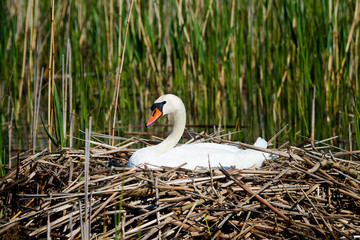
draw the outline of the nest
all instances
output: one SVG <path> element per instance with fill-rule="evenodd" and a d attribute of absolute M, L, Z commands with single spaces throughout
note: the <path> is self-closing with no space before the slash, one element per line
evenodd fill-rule
<path fill-rule="evenodd" d="M 218 168 L 202 168 L 192 171 L 180 167 L 174 168 L 162 167 L 156 171 L 145 166 L 138 168 L 125 168 L 117 164 L 125 164 L 133 150 L 125 146 L 113 149 L 105 148 L 90 148 L 89 179 L 85 178 L 85 150 L 66 149 L 53 152 L 44 151 L 35 155 L 25 154 L 18 157 L 19 164 L 2 179 L 0 186 L 1 217 L 0 234 L 1 239 L 14 238 L 28 238 L 91 239 L 240 239 L 261 239 L 265 238 L 280 239 L 294 237 L 310 239 L 353 239 L 360 235 L 360 163 L 354 159 L 359 157 L 359 151 L 350 152 L 325 146 L 317 147 L 313 145 L 298 147 L 289 146 L 285 149 L 268 149 L 267 152 L 277 155 L 276 159 L 266 162 L 262 168 L 242 170 Z M 244 147 L 253 148 L 249 145 L 240 144 Z"/>

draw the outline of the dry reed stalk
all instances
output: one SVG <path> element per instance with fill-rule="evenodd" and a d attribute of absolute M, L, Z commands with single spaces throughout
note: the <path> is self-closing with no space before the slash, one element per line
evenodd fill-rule
<path fill-rule="evenodd" d="M 268 141 L 268 145 L 270 145 L 277 137 L 278 136 L 285 130 L 286 130 L 286 128 L 290 125 L 288 124 L 287 124 L 279 131 Z"/>
<path fill-rule="evenodd" d="M 35 78 L 36 83 L 34 91 L 34 101 L 33 120 L 33 130 L 32 141 L 33 145 L 32 146 L 33 150 L 33 154 L 35 154 L 36 150 L 37 142 L 36 144 L 37 138 L 37 129 L 39 114 L 40 105 L 41 93 L 43 76 L 44 68 L 42 68 L 41 74 L 40 78 Z"/>
<path fill-rule="evenodd" d="M 104 7 L 105 22 L 106 40 L 108 48 L 107 50 L 108 50 L 107 54 L 108 60 L 107 64 L 110 68 L 111 64 L 111 60 L 110 43 L 110 35 L 109 22 L 108 9 L 108 5 L 106 0 L 104 0 L 103 8 Z"/>
<path fill-rule="evenodd" d="M 113 0 L 110 0 L 109 5 L 109 27 L 110 33 L 109 38 L 110 36 L 109 53 L 109 66 L 110 66 L 112 58 L 113 58 L 113 38 L 114 40 L 113 33 L 113 12 L 114 12 L 113 8 L 114 8 L 113 4 Z"/>
<path fill-rule="evenodd" d="M 123 5 L 122 0 L 118 0 L 119 4 L 119 11 L 118 28 L 119 28 L 118 35 L 118 52 L 117 63 L 115 79 L 115 87 L 117 87 L 117 79 L 119 79 L 120 72 L 121 56 L 121 42 L 122 44 L 121 38 L 122 26 L 121 22 L 122 18 L 122 7 Z M 116 98 L 116 94 L 113 94 L 113 99 L 108 112 L 106 116 L 106 121 L 108 121 L 110 114 L 112 110 L 112 106 L 115 101 L 116 101 L 115 96 Z M 109 128 L 110 133 L 108 134 L 111 135 L 111 128 Z"/>
<path fill-rule="evenodd" d="M 66 136 L 67 129 L 66 131 L 67 125 L 67 90 L 68 92 L 67 85 L 68 87 L 67 78 L 67 73 L 65 69 L 66 68 L 67 68 L 65 64 L 64 66 L 64 55 L 62 55 L 62 94 L 63 92 L 62 99 L 62 103 L 63 125 L 63 129 L 64 141 L 65 141 L 67 134 Z"/>
<path fill-rule="evenodd" d="M 132 0 L 130 4 L 130 5 L 127 18 L 125 35 L 124 40 L 122 56 L 121 61 L 118 78 L 116 82 L 115 93 L 115 103 L 113 119 L 112 130 L 112 136 L 115 136 L 115 131 L 116 115 L 117 111 L 118 99 L 120 87 L 122 70 L 124 61 L 126 46 L 126 45 L 128 30 L 130 22 L 131 12 L 133 4 L 134 1 Z M 114 145 L 114 138 L 112 141 L 112 145 Z M 112 102 L 111 107 L 113 104 Z M 118 40 L 121 41 L 121 39 Z"/>
<path fill-rule="evenodd" d="M 350 45 L 353 39 L 353 35 L 355 27 L 358 24 L 359 20 L 360 13 L 359 0 L 357 0 L 356 3 L 354 18 L 350 29 L 346 46 L 345 51 L 346 54 L 345 55 L 343 58 L 341 65 L 341 68 L 339 72 L 338 70 L 337 77 L 339 78 L 341 77 L 346 60 L 346 57 L 348 52 L 350 48 Z"/>
<path fill-rule="evenodd" d="M 313 144 L 315 137 L 315 105 L 316 89 L 316 85 L 313 86 L 313 90 L 312 107 L 311 124 L 311 141 Z"/>
<path fill-rule="evenodd" d="M 8 167 L 11 168 L 12 166 L 11 148 L 12 144 L 12 128 L 13 128 L 12 124 L 13 122 L 14 108 L 11 108 L 11 112 L 10 119 L 8 127 L 8 154 L 9 158 Z M 10 106 L 10 102 L 9 100 L 9 104 Z"/>
<path fill-rule="evenodd" d="M 67 55 L 66 59 L 67 63 L 67 70 L 68 68 L 67 76 L 66 76 L 69 80 L 69 116 L 70 120 L 69 139 L 69 147 L 72 148 L 73 144 L 73 136 L 74 122 L 74 118 L 75 114 L 72 108 L 73 87 L 72 76 L 72 72 L 71 49 L 71 45 L 69 39 L 67 39 Z"/>
<path fill-rule="evenodd" d="M 90 116 L 89 122 L 89 126 L 85 131 L 85 174 L 84 179 L 85 177 L 84 190 L 85 196 L 84 200 L 85 210 L 85 216 L 83 224 L 84 228 L 84 235 L 81 235 L 86 239 L 90 239 L 89 224 L 89 195 L 89 168 L 90 148 L 91 125 L 91 118 Z"/>
<path fill-rule="evenodd" d="M 30 77 L 35 75 L 36 63 L 34 67 L 33 60 L 33 54 L 34 50 L 35 40 L 33 33 L 34 17 L 34 1 L 32 0 L 31 1 L 29 21 L 30 36 L 29 39 L 29 57 L 28 66 L 29 70 L 28 75 L 29 81 L 27 81 L 27 92 L 29 93 L 27 97 L 28 97 L 28 101 L 30 106 L 28 109 L 27 119 L 27 123 L 30 124 L 30 136 L 32 136 L 33 132 L 33 126 L 34 128 L 33 121 L 34 105 L 34 101 L 32 101 L 34 97 L 31 97 L 31 79 L 33 82 L 33 94 L 36 92 L 35 87 L 36 77 L 32 78 Z"/>
<path fill-rule="evenodd" d="M 19 112 L 20 108 L 22 95 L 23 89 L 25 72 L 26 58 L 27 47 L 28 29 L 28 25 L 30 17 L 29 15 L 30 15 L 32 7 L 32 0 L 28 0 L 27 10 L 26 12 L 25 31 L 24 40 L 23 51 L 22 68 L 20 81 L 19 88 L 19 98 L 16 104 L 15 109 L 15 119 L 17 120 L 19 116 Z"/>
<path fill-rule="evenodd" d="M 339 3 L 335 1 L 334 16 L 334 26 L 333 35 L 332 34 L 333 41 L 332 42 L 334 51 L 335 59 L 334 63 L 335 65 L 335 70 L 333 67 L 334 72 L 331 73 L 332 79 L 336 84 L 335 94 L 335 98 L 332 108 L 333 106 L 333 111 L 334 115 L 338 110 L 339 104 L 339 97 L 340 79 L 340 75 L 336 74 L 340 70 L 339 63 L 339 58 L 340 51 L 339 53 L 338 34 L 338 15 Z"/>
<path fill-rule="evenodd" d="M 52 132 L 52 117 L 53 111 L 52 107 L 53 95 L 53 86 L 54 80 L 53 82 L 54 72 L 54 68 L 53 70 L 54 64 L 53 65 L 54 55 L 54 6 L 54 0 L 50 0 L 50 8 L 51 16 L 50 14 L 51 26 L 50 47 L 49 56 L 48 75 L 49 73 L 48 90 L 48 131 L 51 136 Z M 48 144 L 48 148 L 50 152 L 52 148 L 52 146 L 51 139 L 49 137 Z"/>
<path fill-rule="evenodd" d="M 120 79 L 120 70 L 122 63 L 126 45 L 125 45 L 127 37 L 128 26 L 128 22 L 127 23 L 126 31 L 123 48 L 123 54 L 121 54 L 121 20 L 122 12 L 121 14 L 122 6 L 123 5 L 121 0 L 119 0 L 119 21 L 118 25 L 119 29 L 118 38 L 118 51 L 117 64 L 115 80 L 115 86 L 114 90 L 113 99 L 106 115 L 106 122 L 109 119 L 112 109 L 114 105 L 117 100 L 117 92 L 118 86 Z M 127 21 L 129 21 L 130 23 L 129 15 L 130 17 L 130 12 L 129 12 L 127 17 Z M 112 131 L 110 127 L 109 130 L 109 135 L 112 135 Z M 108 36 L 108 30 L 107 32 L 107 38 Z M 130 7 L 132 8 L 132 3 Z"/>

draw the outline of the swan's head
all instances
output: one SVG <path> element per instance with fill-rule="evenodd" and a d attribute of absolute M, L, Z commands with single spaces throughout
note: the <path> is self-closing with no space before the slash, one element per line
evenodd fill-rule
<path fill-rule="evenodd" d="M 180 111 L 185 111 L 185 108 L 183 103 L 181 99 L 178 97 L 172 94 L 165 94 L 167 95 L 160 96 L 154 103 L 151 107 L 152 113 L 150 117 L 150 118 L 146 124 L 146 128 L 152 124 L 158 119 L 162 116 L 167 114 L 174 113 Z"/>

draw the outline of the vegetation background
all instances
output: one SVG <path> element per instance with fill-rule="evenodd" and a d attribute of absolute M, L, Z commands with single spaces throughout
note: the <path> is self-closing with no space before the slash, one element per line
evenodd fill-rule
<path fill-rule="evenodd" d="M 162 93 L 174 93 L 182 98 L 187 108 L 189 126 L 219 126 L 238 133 L 233 135 L 233 139 L 250 142 L 258 136 L 269 138 L 289 123 L 285 132 L 279 139 L 279 145 L 288 140 L 298 143 L 309 137 L 319 140 L 337 135 L 341 148 L 360 148 L 359 110 L 359 0 L 338 1 L 334 0 L 313 1 L 309 0 L 263 0 L 259 1 L 241 0 L 201 0 L 197 1 L 181 0 L 137 0 L 133 1 L 115 0 L 47 0 L 8 0 L 1 1 L 0 36 L 0 134 L 1 162 L 7 161 L 11 150 L 40 150 L 48 146 L 46 134 L 52 135 L 52 146 L 83 146 L 83 132 L 89 125 L 90 115 L 92 132 L 121 136 L 132 132 L 142 132 L 152 102 Z M 74 141 L 70 140 L 69 135 L 74 136 Z"/>

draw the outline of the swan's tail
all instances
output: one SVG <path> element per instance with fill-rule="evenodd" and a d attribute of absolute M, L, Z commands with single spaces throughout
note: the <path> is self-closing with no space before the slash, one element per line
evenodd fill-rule
<path fill-rule="evenodd" d="M 263 139 L 260 137 L 258 137 L 254 144 L 254 146 L 263 148 L 267 148 L 267 141 Z"/>
<path fill-rule="evenodd" d="M 259 138 L 255 141 L 254 146 L 264 148 L 266 149 L 267 147 L 267 141 L 261 138 L 262 137 L 257 137 Z M 272 154 L 266 153 L 262 153 L 264 157 L 265 156 L 268 160 L 273 160 L 279 157 L 280 156 Z"/>

